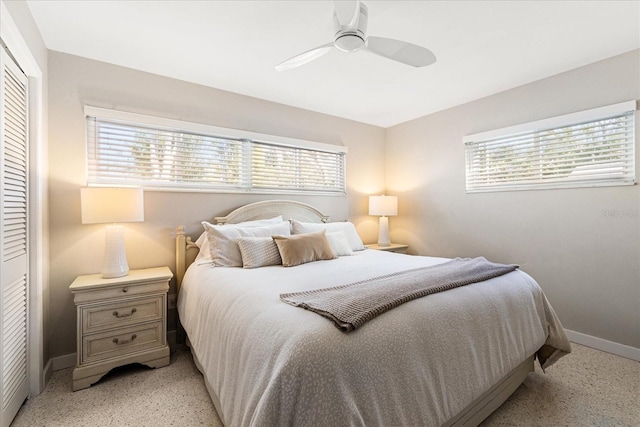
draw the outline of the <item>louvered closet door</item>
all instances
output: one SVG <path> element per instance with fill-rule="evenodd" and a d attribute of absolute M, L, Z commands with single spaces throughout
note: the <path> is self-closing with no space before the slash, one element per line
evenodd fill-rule
<path fill-rule="evenodd" d="M 0 318 L 1 404 L 0 427 L 8 427 L 27 395 L 28 391 L 27 370 L 27 353 L 28 250 L 27 246 L 28 238 L 27 215 L 28 188 L 27 93 L 27 78 L 16 65 L 3 48 L 0 48 L 2 74 L 0 78 L 0 138 L 2 145 L 0 160 L 0 191 L 1 195 L 0 236 L 1 249 Z"/>

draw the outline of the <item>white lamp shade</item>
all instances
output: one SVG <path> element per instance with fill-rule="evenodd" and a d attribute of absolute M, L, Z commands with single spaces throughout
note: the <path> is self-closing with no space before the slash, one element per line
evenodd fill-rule
<path fill-rule="evenodd" d="M 396 196 L 369 196 L 369 215 L 382 216 L 396 216 L 398 204 Z"/>
<path fill-rule="evenodd" d="M 90 187 L 81 189 L 81 202 L 82 224 L 111 223 L 140 222 L 144 220 L 144 205 L 143 190 L 139 188 L 112 188 Z"/>

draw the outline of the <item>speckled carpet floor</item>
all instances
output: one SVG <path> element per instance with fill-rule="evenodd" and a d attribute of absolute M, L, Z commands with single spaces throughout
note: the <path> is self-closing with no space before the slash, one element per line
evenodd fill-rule
<path fill-rule="evenodd" d="M 75 392 L 71 392 L 71 369 L 56 371 L 42 394 L 27 401 L 18 414 L 11 427 L 66 426 L 213 426 L 220 427 L 221 423 L 208 396 L 202 377 L 195 366 L 188 350 L 181 348 L 172 354 L 170 366 L 159 369 L 150 369 L 138 366 L 125 367 L 112 371 L 93 387 Z M 640 426 L 640 363 L 586 347 L 573 344 L 573 353 L 559 361 L 544 374 L 537 368 L 505 403 L 484 422 L 483 426 Z"/>

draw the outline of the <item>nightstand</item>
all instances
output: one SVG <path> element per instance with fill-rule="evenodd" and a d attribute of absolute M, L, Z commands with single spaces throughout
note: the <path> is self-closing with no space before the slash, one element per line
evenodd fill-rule
<path fill-rule="evenodd" d="M 97 381 L 113 368 L 132 363 L 138 363 L 154 368 L 168 366 L 170 359 L 170 352 L 166 336 L 166 311 L 169 282 L 173 275 L 169 268 L 164 267 L 136 270 L 131 270 L 128 275 L 120 278 L 104 279 L 100 274 L 86 275 L 77 277 L 69 288 L 74 295 L 74 301 L 77 308 L 77 364 L 73 372 L 73 391 L 86 388 Z"/>
<path fill-rule="evenodd" d="M 392 243 L 388 246 L 381 246 L 377 244 L 370 244 L 366 245 L 369 249 L 385 251 L 405 254 L 407 253 L 408 245 L 404 244 L 400 244 Z"/>

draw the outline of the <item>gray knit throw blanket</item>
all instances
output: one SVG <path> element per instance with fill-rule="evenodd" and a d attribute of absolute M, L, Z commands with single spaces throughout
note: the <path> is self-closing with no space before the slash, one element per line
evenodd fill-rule
<path fill-rule="evenodd" d="M 341 331 L 348 333 L 361 326 L 366 322 L 387 311 L 411 300 L 458 287 L 491 279 L 516 270 L 520 266 L 492 263 L 481 257 L 471 259 L 457 258 L 438 265 L 413 269 L 389 274 L 341 286 L 307 291 L 281 294 L 280 299 L 286 303 L 312 311 L 332 320 Z"/>

